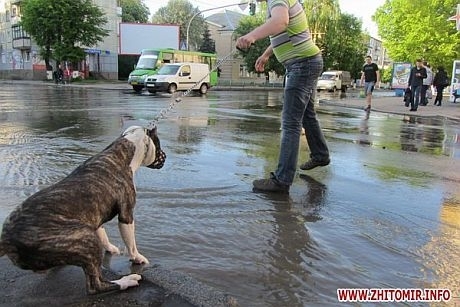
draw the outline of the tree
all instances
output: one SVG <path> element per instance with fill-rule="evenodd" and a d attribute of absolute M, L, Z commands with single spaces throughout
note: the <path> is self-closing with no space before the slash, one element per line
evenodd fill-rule
<path fill-rule="evenodd" d="M 152 22 L 162 24 L 175 24 L 180 25 L 180 40 L 183 44 L 187 39 L 187 28 L 189 23 L 193 16 L 195 16 L 190 24 L 189 35 L 189 42 L 190 46 L 186 46 L 192 50 L 196 50 L 201 45 L 202 39 L 202 35 L 206 28 L 204 18 L 199 14 L 200 12 L 198 8 L 194 8 L 190 2 L 186 0 L 169 0 L 169 1 L 166 7 L 162 7 L 152 16 Z"/>
<path fill-rule="evenodd" d="M 148 7 L 144 4 L 143 0 L 121 0 L 122 14 L 122 22 L 128 22 L 147 23 L 150 12 Z"/>
<path fill-rule="evenodd" d="M 362 22 L 352 15 L 343 13 L 341 13 L 338 20 L 334 25 L 329 26 L 327 31 L 320 44 L 323 53 L 325 70 L 343 70 L 350 71 L 353 78 L 359 78 L 363 63 L 363 59 L 366 53 L 367 48 L 363 42 L 365 39 L 361 29 L 362 27 Z"/>
<path fill-rule="evenodd" d="M 199 49 L 200 52 L 215 53 L 216 51 L 215 46 L 215 42 L 211 37 L 210 31 L 207 25 L 204 33 L 203 36 L 203 41 Z"/>
<path fill-rule="evenodd" d="M 58 62 L 65 60 L 74 61 L 78 61 L 85 58 L 85 54 L 82 46 L 92 46 L 96 44 L 108 35 L 108 30 L 101 28 L 107 21 L 101 9 L 93 4 L 91 0 L 28 0 L 23 3 L 21 24 L 24 30 L 30 34 L 40 48 L 40 53 L 44 60 L 48 68 L 51 56 Z"/>
<path fill-rule="evenodd" d="M 269 38 L 265 38 L 256 42 L 247 50 L 243 51 L 239 51 L 239 53 L 244 59 L 245 64 L 249 72 L 255 72 L 255 63 L 257 59 L 265 50 L 269 46 L 270 42 Z M 265 13 L 256 13 L 256 16 L 246 16 L 241 19 L 235 31 L 237 37 L 243 36 L 265 22 Z M 281 63 L 276 60 L 275 56 L 271 56 L 269 60 L 265 67 L 264 74 L 268 82 L 269 78 L 269 72 L 274 72 L 278 75 L 284 75 L 285 69 Z"/>
<path fill-rule="evenodd" d="M 328 31 L 331 26 L 332 28 L 340 16 L 340 7 L 337 0 L 303 0 L 303 6 L 306 13 L 307 20 L 309 27 L 310 31 L 314 38 L 321 38 Z"/>
<path fill-rule="evenodd" d="M 378 9 L 373 17 L 378 26 L 379 34 L 383 40 L 391 58 L 396 61 L 404 61 L 413 62 L 418 58 L 422 58 L 437 66 L 442 65 L 445 67 L 451 67 L 453 60 L 460 58 L 460 32 L 456 31 L 454 24 L 446 20 L 451 16 L 455 14 L 455 10 L 458 0 L 419 0 L 415 1 L 395 0 L 386 0 L 383 6 Z"/>

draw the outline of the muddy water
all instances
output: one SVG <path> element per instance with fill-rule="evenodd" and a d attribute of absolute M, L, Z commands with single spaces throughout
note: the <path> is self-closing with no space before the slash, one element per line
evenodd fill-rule
<path fill-rule="evenodd" d="M 168 155 L 167 163 L 162 170 L 141 169 L 136 175 L 138 198 L 136 210 L 136 230 L 139 250 L 155 264 L 190 274 L 199 280 L 235 296 L 242 306 L 291 306 L 336 305 L 336 288 L 450 288 L 457 297 L 460 286 L 460 199 L 459 188 L 460 151 L 458 122 L 372 113 L 367 120 L 361 110 L 319 105 L 319 116 L 332 152 L 331 166 L 298 174 L 288 197 L 258 194 L 251 192 L 251 181 L 264 176 L 276 167 L 280 132 L 280 92 L 240 92 L 211 92 L 205 97 L 184 98 L 158 125 L 162 146 Z M 29 195 L 63 177 L 88 157 L 103 149 L 125 128 L 134 124 L 145 124 L 173 100 L 168 96 L 137 95 L 115 91 L 26 85 L 2 87 L 0 93 L 0 220 Z M 115 220 L 108 225 L 109 234 L 116 245 L 122 246 Z M 302 139 L 301 161 L 307 159 L 306 142 Z"/>

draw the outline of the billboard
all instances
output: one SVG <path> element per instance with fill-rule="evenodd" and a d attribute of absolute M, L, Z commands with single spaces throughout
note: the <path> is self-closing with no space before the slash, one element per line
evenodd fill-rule
<path fill-rule="evenodd" d="M 453 63 L 452 74 L 451 81 L 450 100 L 452 103 L 454 100 L 454 92 L 459 93 L 460 93 L 460 60 L 455 60 Z M 458 97 L 456 101 L 458 101 L 460 100 Z"/>
<path fill-rule="evenodd" d="M 119 23 L 119 54 L 128 55 L 140 55 L 142 49 L 163 48 L 168 48 L 179 49 L 180 31 L 180 27 L 176 25 L 148 24 L 144 23 Z"/>
<path fill-rule="evenodd" d="M 393 69 L 391 87 L 394 89 L 404 89 L 408 87 L 408 82 L 412 65 L 411 63 L 403 62 L 396 62 L 394 63 L 393 64 Z"/>

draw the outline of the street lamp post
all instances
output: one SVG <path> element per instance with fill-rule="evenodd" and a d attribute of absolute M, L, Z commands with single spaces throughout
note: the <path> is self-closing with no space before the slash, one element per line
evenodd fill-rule
<path fill-rule="evenodd" d="M 194 18 L 198 15 L 204 12 L 206 12 L 212 10 L 224 8 L 237 5 L 240 5 L 243 11 L 245 7 L 249 2 L 242 2 L 240 3 L 231 4 L 213 8 L 203 10 L 196 13 L 192 16 L 188 23 L 186 31 L 186 46 L 187 50 L 190 50 L 189 45 L 189 32 L 191 24 Z"/>

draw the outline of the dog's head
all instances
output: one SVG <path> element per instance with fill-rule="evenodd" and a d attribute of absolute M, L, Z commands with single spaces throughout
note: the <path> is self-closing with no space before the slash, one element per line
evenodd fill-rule
<path fill-rule="evenodd" d="M 159 139 L 157 133 L 157 128 L 148 129 L 138 126 L 131 126 L 123 132 L 122 136 L 134 143 L 139 151 L 140 157 L 139 155 L 140 164 L 149 168 L 159 169 L 163 167 L 166 158 L 166 154 L 164 152 L 161 148 Z"/>

